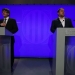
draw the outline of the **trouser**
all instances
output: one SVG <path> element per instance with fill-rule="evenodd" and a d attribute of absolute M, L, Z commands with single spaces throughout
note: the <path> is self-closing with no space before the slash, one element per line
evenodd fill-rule
<path fill-rule="evenodd" d="M 11 41 L 11 70 L 13 68 L 14 60 L 14 43 L 15 42 Z"/>
<path fill-rule="evenodd" d="M 68 52 L 67 53 L 68 49 L 69 48 L 67 48 L 70 42 L 70 39 L 67 35 L 65 38 L 65 55 L 64 68 L 64 75 L 68 75 L 67 72 L 68 74 L 67 69 L 68 69 L 67 64 L 68 66 L 67 62 L 68 56 L 67 58 Z"/>

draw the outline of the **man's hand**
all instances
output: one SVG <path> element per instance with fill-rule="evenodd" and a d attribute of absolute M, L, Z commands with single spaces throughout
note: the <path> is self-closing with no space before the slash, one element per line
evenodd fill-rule
<path fill-rule="evenodd" d="M 1 23 L 0 25 L 5 27 L 6 25 L 6 23 Z"/>

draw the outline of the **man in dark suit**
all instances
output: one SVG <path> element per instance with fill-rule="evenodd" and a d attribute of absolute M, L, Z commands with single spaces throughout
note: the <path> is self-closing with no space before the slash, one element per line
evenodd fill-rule
<path fill-rule="evenodd" d="M 65 9 L 61 8 L 60 9 L 59 8 L 57 12 L 58 14 L 58 18 L 52 21 L 52 24 L 50 29 L 53 34 L 55 32 L 57 28 L 73 28 L 73 26 L 71 20 L 72 19 L 66 18 L 65 19 L 64 10 Z M 64 38 L 66 39 L 65 44 L 66 46 L 69 42 L 69 37 Z M 65 59 L 65 64 L 66 62 L 66 57 Z M 52 62 L 50 63 L 53 63 L 53 61 L 51 59 Z M 65 49 L 65 53 L 66 55 L 66 51 Z M 66 74 L 66 70 L 65 68 L 65 72 Z M 65 48 L 66 50 L 67 45 Z M 52 66 L 52 65 L 51 64 L 51 66 Z"/>
<path fill-rule="evenodd" d="M 57 14 L 58 12 L 58 18 L 52 21 L 52 24 L 50 29 L 53 34 L 57 28 L 72 28 L 73 26 L 71 20 L 72 19 L 66 18 L 65 18 L 64 14 L 64 10 L 65 9 L 62 8 L 58 9 Z"/>
<path fill-rule="evenodd" d="M 17 25 L 16 20 L 9 17 L 10 16 L 10 12 L 9 9 L 5 8 L 3 9 L 2 10 L 2 14 L 4 18 L 0 20 L 0 27 L 4 27 L 12 33 L 14 34 L 15 33 L 19 30 L 18 29 Z M 15 44 L 14 36 L 12 36 L 11 39 L 11 69 L 12 69 L 14 61 L 14 42 Z"/>

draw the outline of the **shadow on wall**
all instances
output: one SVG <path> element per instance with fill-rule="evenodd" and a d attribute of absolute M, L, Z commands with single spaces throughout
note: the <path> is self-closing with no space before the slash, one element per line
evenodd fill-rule
<path fill-rule="evenodd" d="M 51 51 L 50 52 L 50 56 L 53 57 L 54 57 L 53 52 L 54 54 L 53 44 L 54 46 L 53 34 L 49 36 L 48 47 L 49 47 Z"/>
<path fill-rule="evenodd" d="M 21 37 L 17 35 L 15 35 L 15 45 L 14 45 L 14 54 L 16 58 L 17 56 L 20 56 L 20 50 L 22 45 L 22 40 L 21 40 Z M 16 50 L 16 49 L 18 49 Z M 16 52 L 16 51 L 18 51 Z M 16 53 L 17 53 L 17 54 Z"/>

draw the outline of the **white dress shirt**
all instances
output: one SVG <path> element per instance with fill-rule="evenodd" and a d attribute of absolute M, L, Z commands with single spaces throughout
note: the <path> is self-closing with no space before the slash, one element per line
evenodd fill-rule
<path fill-rule="evenodd" d="M 65 27 L 65 18 L 64 17 L 62 18 L 59 17 L 59 19 L 63 27 Z"/>
<path fill-rule="evenodd" d="M 3 19 L 5 20 L 6 19 L 6 24 L 7 24 L 9 17 L 7 17 Z M 4 21 L 4 22 L 5 22 L 5 21 Z"/>

